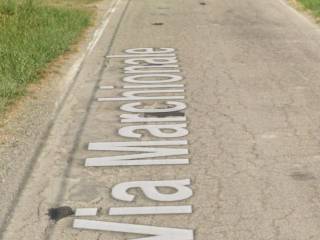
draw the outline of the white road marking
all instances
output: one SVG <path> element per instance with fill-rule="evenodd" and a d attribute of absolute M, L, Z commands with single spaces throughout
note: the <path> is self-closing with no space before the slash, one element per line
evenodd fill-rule
<path fill-rule="evenodd" d="M 167 84 L 172 82 L 181 81 L 183 77 L 167 73 L 180 73 L 179 64 L 170 64 L 177 62 L 176 54 L 170 58 L 159 58 L 156 54 L 166 54 L 176 51 L 171 48 L 137 48 L 135 49 L 127 49 L 125 53 L 134 55 L 139 54 L 137 58 L 125 60 L 124 74 L 137 74 L 132 76 L 126 76 L 122 80 L 133 84 L 123 85 L 121 95 L 117 97 L 98 98 L 98 101 L 135 101 L 121 104 L 119 109 L 130 114 L 120 114 L 120 122 L 142 122 L 142 124 L 121 126 L 118 130 L 118 135 L 128 138 L 137 138 L 137 141 L 110 142 L 91 142 L 88 147 L 88 151 L 103 151 L 99 156 L 87 158 L 85 162 L 85 167 L 136 166 L 169 165 L 189 165 L 187 140 L 178 140 L 188 135 L 187 122 L 179 123 L 173 121 L 186 121 L 183 110 L 187 108 L 186 103 L 179 101 L 168 101 L 172 99 L 184 99 L 184 84 Z M 187 200 L 193 196 L 193 191 L 191 187 L 191 180 L 187 178 L 179 180 L 152 180 L 121 182 L 112 187 L 111 195 L 113 199 L 121 201 L 132 202 L 137 198 L 145 197 L 155 202 L 179 202 Z M 194 240 L 193 230 L 186 229 L 170 228 L 132 224 L 85 220 L 75 219 L 73 227 L 75 228 L 92 230 L 142 234 L 149 236 L 135 239 L 174 240 Z M 192 205 L 177 205 L 171 206 L 113 207 L 109 209 L 109 215 L 127 216 L 132 215 L 188 214 L 192 213 Z M 85 209 L 77 213 L 82 216 L 86 214 L 97 214 L 96 210 Z M 161 141 L 145 140 L 146 134 L 155 137 Z M 149 100 L 168 100 L 166 101 L 159 101 L 152 105 L 144 103 Z M 162 123 L 145 124 L 149 122 L 156 122 L 160 119 L 155 116 L 160 116 Z M 113 86 L 100 86 L 100 89 L 113 89 Z M 163 188 L 173 190 L 169 193 L 161 191 Z M 151 54 L 150 58 L 141 58 L 141 56 Z M 138 193 L 129 191 L 132 189 L 139 189 Z M 169 142 L 168 138 L 176 139 Z M 110 151 L 122 153 L 110 153 Z M 181 155 L 185 157 L 180 159 Z"/>
<path fill-rule="evenodd" d="M 104 19 L 101 26 L 95 31 L 94 36 L 92 40 L 89 44 L 87 48 L 89 55 L 95 47 L 99 40 L 101 39 L 102 35 L 110 21 L 112 15 L 116 10 L 121 0 L 116 0 L 113 4 L 111 8 L 108 10 L 104 16 Z"/>
<path fill-rule="evenodd" d="M 170 214 L 191 214 L 192 212 L 192 206 L 188 205 L 189 206 L 162 206 L 142 207 L 118 207 L 110 208 L 109 211 L 109 215 L 115 216 L 132 215 L 149 215 Z"/>
<path fill-rule="evenodd" d="M 131 189 L 139 189 L 143 192 L 144 196 L 151 200 L 158 202 L 166 202 L 183 201 L 193 196 L 193 192 L 190 186 L 192 181 L 189 179 L 183 179 L 181 180 L 172 180 L 150 181 L 139 181 L 123 182 L 116 185 L 112 188 L 111 194 L 113 198 L 122 201 L 133 202 L 137 196 L 128 191 Z M 162 193 L 160 188 L 167 188 L 176 190 L 172 193 Z"/>
<path fill-rule="evenodd" d="M 99 89 L 114 89 L 114 86 L 100 86 Z"/>
<path fill-rule="evenodd" d="M 71 67 L 66 76 L 66 82 L 72 82 L 75 77 L 79 71 L 85 59 L 92 51 L 102 36 L 103 33 L 109 22 L 111 17 L 111 13 L 113 13 L 116 9 L 121 1 L 122 0 L 114 0 L 113 7 L 111 7 L 111 10 L 107 11 L 103 18 L 104 18 L 104 22 L 102 24 L 95 32 L 92 37 L 92 39 L 88 44 L 86 52 L 83 53 Z M 57 104 L 61 101 L 57 101 L 57 103 L 55 104 Z"/>
<path fill-rule="evenodd" d="M 122 114 L 120 115 L 121 121 L 121 123 L 137 123 L 146 122 L 144 123 L 151 122 L 186 122 L 188 118 L 184 117 L 177 116 L 175 117 L 142 117 L 138 114 Z"/>
<path fill-rule="evenodd" d="M 157 73 L 180 73 L 179 65 L 174 64 L 170 64 L 168 65 L 138 65 L 128 66 L 124 68 L 125 75 L 126 74 L 134 74 Z"/>
<path fill-rule="evenodd" d="M 161 124 L 163 125 L 156 124 L 150 125 L 152 124 L 147 124 L 127 126 L 122 127 L 118 130 L 118 134 L 121 136 L 129 138 L 143 138 L 141 137 L 145 135 L 140 132 L 142 131 L 146 132 L 151 135 L 155 137 L 162 138 L 178 138 L 187 136 L 190 133 L 187 129 L 187 124 L 185 123 L 172 123 L 170 124 Z"/>
<path fill-rule="evenodd" d="M 186 109 L 186 104 L 182 102 L 172 101 L 166 101 L 165 104 L 168 105 L 162 108 L 145 108 L 147 107 L 141 108 L 136 108 L 139 107 L 144 106 L 141 102 L 137 102 L 129 103 L 123 105 L 119 108 L 123 111 L 137 113 L 165 113 L 181 111 Z M 174 106 L 169 108 L 168 106 Z"/>
<path fill-rule="evenodd" d="M 107 142 L 89 143 L 88 150 L 93 151 L 114 151 L 129 152 L 134 153 L 129 155 L 107 156 L 105 157 L 87 158 L 85 164 L 86 167 L 92 167 L 115 166 L 131 166 L 154 165 L 175 165 L 188 164 L 190 160 L 186 159 L 152 159 L 158 157 L 167 157 L 174 156 L 187 155 L 189 152 L 187 148 L 172 148 L 172 146 L 178 146 L 187 145 L 187 141 L 184 140 L 180 141 L 158 141 L 118 142 Z M 157 148 L 153 146 L 171 146 L 164 148 Z"/>
<path fill-rule="evenodd" d="M 171 53 L 167 54 L 148 54 L 132 55 L 125 54 L 121 55 L 108 55 L 107 58 L 134 58 L 141 57 L 139 58 L 150 57 L 173 57 L 176 55 L 174 54 Z"/>
<path fill-rule="evenodd" d="M 155 49 L 157 48 L 152 48 L 148 47 L 150 48 L 138 48 L 126 49 L 125 52 L 129 54 L 159 54 L 170 53 L 174 53 L 176 50 L 173 48 L 161 48 Z"/>
<path fill-rule="evenodd" d="M 136 238 L 132 240 L 150 239 L 149 240 L 155 239 L 153 240 L 194 240 L 194 235 L 193 230 L 185 229 L 171 228 L 159 227 L 143 225 L 133 224 L 119 223 L 99 221 L 85 220 L 79 219 L 75 219 L 73 223 L 73 228 L 92 230 L 109 231 L 113 232 L 126 233 L 132 233 L 139 234 L 148 235 L 149 237 Z M 155 236 L 151 238 L 150 235 Z"/>
<path fill-rule="evenodd" d="M 98 211 L 98 209 L 96 208 L 78 208 L 77 210 L 76 208 L 75 216 L 96 216 Z"/>
<path fill-rule="evenodd" d="M 152 73 L 154 74 L 142 74 L 130 76 L 127 76 L 122 79 L 124 82 L 137 83 L 151 84 L 158 83 L 164 83 L 175 82 L 183 80 L 183 77 L 178 75 L 170 74 L 156 73 Z M 158 80 L 149 80 L 155 78 L 164 78 L 166 79 Z M 142 79 L 140 78 L 145 78 L 145 80 L 139 80 L 137 79 Z"/>
<path fill-rule="evenodd" d="M 174 95 L 166 96 L 141 96 L 137 94 L 143 94 L 162 93 L 182 93 L 185 91 L 182 89 L 168 89 L 166 90 L 147 90 L 131 91 L 123 92 L 122 95 L 124 97 L 111 97 L 109 98 L 103 97 L 96 99 L 100 102 L 105 101 L 127 101 L 146 100 L 180 100 L 185 99 L 185 96 L 172 96 Z"/>
<path fill-rule="evenodd" d="M 184 86 L 184 84 L 168 84 L 156 85 L 150 84 L 148 85 L 124 85 L 123 88 L 126 89 L 137 89 L 142 88 L 140 89 L 145 88 L 183 88 Z"/>

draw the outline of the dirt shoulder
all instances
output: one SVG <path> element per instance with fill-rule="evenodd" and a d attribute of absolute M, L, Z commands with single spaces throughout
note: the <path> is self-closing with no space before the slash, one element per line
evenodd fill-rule
<path fill-rule="evenodd" d="M 104 0 L 102 1 L 90 4 L 90 8 L 96 12 L 96 19 L 92 26 L 83 35 L 83 39 L 74 47 L 72 51 L 57 59 L 49 68 L 46 72 L 44 78 L 36 84 L 32 84 L 28 89 L 26 96 L 21 98 L 8 112 L 1 120 L 0 135 L 0 201 L 1 205 L 0 212 L 0 225 L 3 226 L 8 219 L 8 214 L 16 204 L 16 200 L 28 177 L 33 168 L 37 147 L 42 144 L 49 129 L 55 115 L 73 81 L 79 61 L 86 54 L 88 44 L 92 40 L 94 32 L 110 4 L 111 0 Z"/>

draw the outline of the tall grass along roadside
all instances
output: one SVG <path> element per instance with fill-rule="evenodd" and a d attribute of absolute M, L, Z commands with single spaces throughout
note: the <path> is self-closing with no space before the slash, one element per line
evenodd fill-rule
<path fill-rule="evenodd" d="M 320 17 L 320 0 L 296 0 L 299 2 L 307 9 L 311 10 L 311 11 L 316 17 Z"/>
<path fill-rule="evenodd" d="M 23 95 L 28 83 L 36 81 L 49 62 L 66 51 L 85 27 L 89 25 L 90 20 L 90 16 L 88 12 L 80 10 L 62 7 L 52 6 L 35 3 L 31 0 L 0 0 L 0 113 L 4 111 L 10 103 L 11 103 L 19 96 Z"/>

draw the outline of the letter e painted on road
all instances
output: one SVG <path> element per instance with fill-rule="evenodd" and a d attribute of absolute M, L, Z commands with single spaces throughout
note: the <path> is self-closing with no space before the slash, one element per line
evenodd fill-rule
<path fill-rule="evenodd" d="M 135 48 L 133 49 L 129 49 L 125 50 L 126 53 L 133 54 L 158 54 L 171 53 L 175 51 L 175 49 L 171 48 L 161 48 L 157 49 L 153 48 Z"/>

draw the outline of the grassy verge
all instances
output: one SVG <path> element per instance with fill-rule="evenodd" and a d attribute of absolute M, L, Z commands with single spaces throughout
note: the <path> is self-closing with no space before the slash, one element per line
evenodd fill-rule
<path fill-rule="evenodd" d="M 56 5 L 52 6 L 30 0 L 0 0 L 0 113 L 4 111 L 16 98 L 24 94 L 28 83 L 33 82 L 39 79 L 41 73 L 52 60 L 64 53 L 80 34 L 83 29 L 89 25 L 90 21 L 90 14 L 85 11 L 68 7 Z"/>
<path fill-rule="evenodd" d="M 296 0 L 302 4 L 302 6 L 311 11 L 317 18 L 320 17 L 320 0 Z"/>

